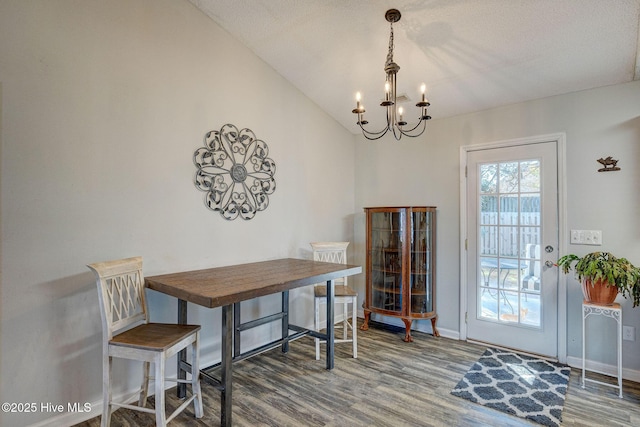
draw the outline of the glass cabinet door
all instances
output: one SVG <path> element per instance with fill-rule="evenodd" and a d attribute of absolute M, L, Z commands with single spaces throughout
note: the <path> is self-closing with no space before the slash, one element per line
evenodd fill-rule
<path fill-rule="evenodd" d="M 371 301 L 372 307 L 381 310 L 400 313 L 402 309 L 402 275 L 403 267 L 402 250 L 404 231 L 404 211 L 388 212 L 371 212 L 371 250 L 370 254 L 371 270 Z"/>
<path fill-rule="evenodd" d="M 418 211 L 413 211 L 411 215 L 411 250 L 410 248 L 411 260 L 410 288 L 411 302 L 410 309 L 412 313 L 421 314 L 428 313 L 434 311 L 434 304 L 432 292 L 432 264 L 432 249 L 431 244 L 432 240 L 431 231 L 432 212 Z"/>

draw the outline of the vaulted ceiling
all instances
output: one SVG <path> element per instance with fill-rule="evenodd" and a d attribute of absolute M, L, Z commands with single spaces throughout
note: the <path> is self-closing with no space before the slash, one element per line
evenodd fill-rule
<path fill-rule="evenodd" d="M 394 60 L 401 68 L 398 74 L 398 93 L 407 95 L 410 100 L 405 107 L 408 117 L 412 117 L 421 84 L 425 82 L 431 106 L 429 113 L 435 119 L 576 91 L 640 79 L 639 43 L 640 0 L 287 0 L 189 0 L 214 21 L 250 49 L 350 131 L 358 132 L 355 115 L 351 111 L 355 105 L 355 92 L 361 91 L 369 122 L 381 125 L 385 114 L 379 105 L 384 89 L 384 68 L 389 42 L 389 23 L 383 18 L 387 9 L 398 8 L 403 16 L 394 26 Z"/>

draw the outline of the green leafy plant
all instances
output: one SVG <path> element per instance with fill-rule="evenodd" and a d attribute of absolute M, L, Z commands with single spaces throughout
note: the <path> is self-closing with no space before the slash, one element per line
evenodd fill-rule
<path fill-rule="evenodd" d="M 625 258 L 618 258 L 608 252 L 592 252 L 582 257 L 572 254 L 565 255 L 558 260 L 557 264 L 566 275 L 573 267 L 577 278 L 580 282 L 584 278 L 588 278 L 594 283 L 600 280 L 606 282 L 608 286 L 615 286 L 624 297 L 633 300 L 633 307 L 640 305 L 640 268 L 636 267 Z M 575 262 L 575 266 L 571 265 Z"/>

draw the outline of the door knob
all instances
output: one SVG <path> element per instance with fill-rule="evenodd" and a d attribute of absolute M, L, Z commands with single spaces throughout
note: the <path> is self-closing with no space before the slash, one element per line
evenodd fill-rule
<path fill-rule="evenodd" d="M 550 268 L 554 266 L 554 263 L 551 261 L 546 261 L 545 264 L 546 267 Z"/>

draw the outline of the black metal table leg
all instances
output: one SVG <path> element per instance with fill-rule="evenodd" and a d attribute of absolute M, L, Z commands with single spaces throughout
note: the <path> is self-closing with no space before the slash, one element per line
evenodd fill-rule
<path fill-rule="evenodd" d="M 282 352 L 287 353 L 289 349 L 289 342 L 287 338 L 289 334 L 289 321 L 288 317 L 289 309 L 289 291 L 282 291 L 282 311 L 283 315 L 281 323 L 282 325 L 282 339 L 284 340 L 282 344 Z"/>
<path fill-rule="evenodd" d="M 222 306 L 222 337 L 221 348 L 222 352 L 221 363 L 221 381 L 222 385 L 221 396 L 221 426 L 226 427 L 230 427 L 232 424 L 232 349 L 233 328 L 233 304 Z"/>
<path fill-rule="evenodd" d="M 327 337 L 326 340 L 326 368 L 329 370 L 334 368 L 334 298 L 334 281 L 330 279 L 327 283 L 326 317 L 327 321 L 326 332 Z"/>
<path fill-rule="evenodd" d="M 234 322 L 233 327 L 234 332 L 233 341 L 233 357 L 237 357 L 241 355 L 241 331 L 240 327 L 241 325 L 241 321 L 240 312 L 241 314 L 240 302 L 234 304 L 233 315 Z"/>
<path fill-rule="evenodd" d="M 187 353 L 186 348 L 178 352 L 177 363 L 177 378 L 184 380 L 186 379 L 186 371 L 181 367 L 182 363 L 186 362 L 186 357 Z M 178 318 L 177 320 L 178 324 L 187 324 L 187 301 L 178 298 Z M 181 383 L 179 382 L 177 386 L 177 397 L 183 400 L 186 396 L 186 383 Z"/>

